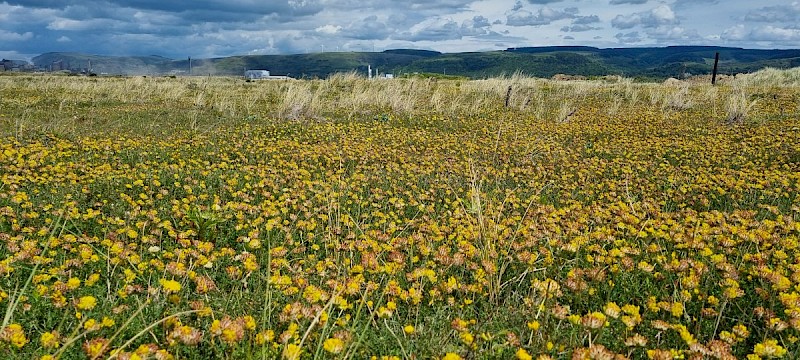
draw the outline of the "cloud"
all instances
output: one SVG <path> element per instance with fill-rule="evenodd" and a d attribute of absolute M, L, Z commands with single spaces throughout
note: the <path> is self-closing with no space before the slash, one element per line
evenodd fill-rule
<path fill-rule="evenodd" d="M 798 0 L 725 0 L 610 0 L 606 1 L 560 0 L 517 0 L 509 2 L 509 8 L 499 8 L 494 1 L 470 0 L 196 0 L 190 3 L 159 0 L 0 0 L 0 50 L 33 55 L 49 51 L 71 51 L 115 55 L 135 55 L 158 54 L 172 58 L 225 56 L 244 54 L 277 54 L 319 51 L 323 43 L 327 49 L 358 50 L 385 49 L 394 46 L 433 49 L 441 51 L 471 51 L 497 48 L 499 43 L 513 47 L 533 44 L 558 45 L 568 36 L 593 31 L 588 37 L 579 37 L 584 45 L 603 47 L 616 46 L 615 42 L 645 45 L 706 43 L 712 45 L 728 42 L 744 47 L 797 47 L 797 25 L 800 21 L 800 4 Z"/>
<path fill-rule="evenodd" d="M 26 41 L 32 39 L 35 35 L 31 32 L 20 33 L 1 30 L 0 28 L 0 39 L 7 41 Z"/>
<path fill-rule="evenodd" d="M 461 25 L 460 32 L 462 36 L 477 36 L 486 35 L 490 33 L 489 29 L 491 26 L 488 19 L 482 16 L 476 16 L 470 19 L 463 21 Z"/>
<path fill-rule="evenodd" d="M 796 1 L 789 5 L 781 5 L 764 7 L 750 11 L 746 14 L 745 19 L 747 21 L 762 22 L 795 22 L 800 21 L 800 2 Z"/>
<path fill-rule="evenodd" d="M 471 26 L 476 28 L 487 27 L 491 25 L 489 21 L 486 17 L 482 16 L 474 16 L 471 21 L 472 22 Z M 466 20 L 469 21 L 471 20 Z"/>
<path fill-rule="evenodd" d="M 575 25 L 569 26 L 565 26 L 560 29 L 560 31 L 565 32 L 582 32 L 596 30 L 602 29 L 599 27 L 595 27 L 585 24 L 577 24 Z"/>
<path fill-rule="evenodd" d="M 635 31 L 634 32 L 622 33 L 618 33 L 614 36 L 620 43 L 627 44 L 632 44 L 641 42 L 644 40 L 640 34 L 639 32 Z"/>
<path fill-rule="evenodd" d="M 685 8 L 693 6 L 702 6 L 715 5 L 721 2 L 718 0 L 676 0 L 673 5 L 677 8 Z M 732 0 L 728 0 L 729 3 Z"/>
<path fill-rule="evenodd" d="M 513 11 L 509 14 L 507 16 L 506 24 L 510 26 L 536 26 L 547 25 L 555 21 L 575 18 L 578 12 L 578 9 L 573 7 L 561 10 L 553 9 L 546 6 L 541 8 L 535 13 L 522 9 Z"/>
<path fill-rule="evenodd" d="M 628 15 L 619 15 L 614 18 L 611 23 L 614 28 L 623 29 L 630 29 L 637 26 L 640 26 L 644 28 L 652 28 L 664 25 L 678 24 L 677 17 L 671 8 L 667 5 L 662 5 L 647 11 L 635 13 Z"/>
<path fill-rule="evenodd" d="M 395 30 L 389 27 L 386 22 L 381 20 L 376 15 L 372 15 L 367 17 L 350 23 L 345 28 L 340 34 L 341 35 L 347 38 L 353 39 L 368 40 L 387 39 Z"/>
<path fill-rule="evenodd" d="M 608 3 L 612 5 L 629 4 L 643 4 L 648 2 L 648 0 L 612 0 Z"/>
<path fill-rule="evenodd" d="M 326 24 L 315 29 L 316 32 L 329 35 L 334 35 L 338 33 L 342 30 L 342 26 L 336 25 Z"/>
<path fill-rule="evenodd" d="M 750 42 L 755 41 L 764 42 L 795 42 L 800 41 L 800 28 L 792 27 L 778 27 L 770 25 L 761 26 L 748 30 L 745 26 L 740 24 L 725 30 L 720 36 L 721 39 L 736 42 Z"/>
<path fill-rule="evenodd" d="M 647 30 L 647 36 L 660 42 L 668 42 L 672 43 L 679 40 L 682 44 L 691 43 L 701 40 L 702 38 L 696 30 L 688 29 L 678 26 L 663 26 L 656 28 Z"/>
<path fill-rule="evenodd" d="M 720 36 L 721 39 L 725 40 L 738 41 L 743 40 L 747 37 L 748 33 L 744 25 L 740 24 L 724 30 Z"/>
<path fill-rule="evenodd" d="M 573 19 L 572 24 L 579 25 L 583 25 L 587 24 L 598 23 L 600 22 L 600 18 L 596 15 L 591 15 L 589 16 L 578 16 Z"/>
<path fill-rule="evenodd" d="M 431 18 L 417 24 L 412 27 L 407 31 L 394 35 L 393 39 L 412 41 L 439 41 L 457 39 L 462 37 L 459 24 L 451 19 L 441 18 Z"/>
<path fill-rule="evenodd" d="M 800 28 L 785 28 L 768 25 L 769 26 L 758 27 L 751 32 L 751 39 L 758 41 L 771 41 L 784 42 L 789 41 L 793 42 L 800 41 Z"/>

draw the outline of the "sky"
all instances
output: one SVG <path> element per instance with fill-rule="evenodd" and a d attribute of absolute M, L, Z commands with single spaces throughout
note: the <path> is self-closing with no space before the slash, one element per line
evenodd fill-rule
<path fill-rule="evenodd" d="M 402 48 L 425 49 L 446 52 L 485 51 L 527 46 L 582 45 L 602 48 L 681 45 L 711 45 L 750 48 L 800 48 L 800 1 L 784 0 L 434 0 L 204 0 L 182 1 L 156 0 L 12 0 L 0 2 L 0 57 L 25 60 L 45 52 L 68 51 L 102 55 L 156 55 L 177 59 L 189 57 L 203 58 L 253 54 L 288 54 L 336 51 L 379 51 Z"/>

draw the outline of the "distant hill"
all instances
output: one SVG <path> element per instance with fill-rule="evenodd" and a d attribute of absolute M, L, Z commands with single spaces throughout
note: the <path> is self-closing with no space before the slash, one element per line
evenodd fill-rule
<path fill-rule="evenodd" d="M 62 69 L 70 69 L 78 71 L 85 70 L 90 70 L 95 73 L 120 74 L 126 75 L 159 74 L 167 72 L 174 67 L 174 60 L 163 57 L 154 55 L 150 56 L 111 56 L 91 55 L 79 53 L 61 52 L 51 52 L 34 57 L 32 60 L 36 67 L 50 70 L 55 63 L 61 63 Z"/>
<path fill-rule="evenodd" d="M 252 55 L 205 59 L 192 59 L 192 75 L 242 75 L 246 69 L 267 69 L 274 75 L 287 75 L 298 78 L 324 78 L 333 73 L 356 71 L 366 75 L 368 65 L 381 73 L 405 74 L 416 73 L 433 73 L 481 78 L 520 72 L 528 76 L 549 77 L 558 74 L 592 76 L 613 75 L 658 80 L 670 77 L 710 74 L 715 54 L 720 53 L 720 73 L 731 74 L 756 71 L 766 67 L 786 68 L 800 66 L 800 50 L 760 50 L 724 47 L 698 46 L 676 46 L 656 48 L 616 48 L 602 49 L 583 46 L 515 47 L 501 51 L 449 53 L 422 50 L 398 49 L 381 52 L 338 52 L 286 55 Z M 114 74 L 189 74 L 189 59 L 176 60 L 155 56 L 119 57 L 90 55 L 75 53 L 46 53 L 34 58 L 33 62 L 37 67 L 46 68 L 59 60 L 67 69 L 85 69 L 91 64 L 92 72 Z"/>

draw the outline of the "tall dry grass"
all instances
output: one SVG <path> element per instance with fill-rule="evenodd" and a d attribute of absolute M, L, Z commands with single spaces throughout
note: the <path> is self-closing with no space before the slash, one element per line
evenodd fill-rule
<path fill-rule="evenodd" d="M 709 106 L 713 111 L 713 118 L 730 123 L 740 122 L 754 105 L 752 95 L 769 92 L 770 88 L 796 87 L 800 82 L 800 69 L 784 70 L 766 69 L 749 75 L 740 75 L 733 81 L 717 86 L 687 82 L 663 84 L 637 83 L 630 79 L 561 81 L 528 77 L 521 73 L 480 80 L 448 80 L 417 78 L 382 80 L 367 79 L 355 73 L 336 74 L 324 80 L 287 80 L 246 82 L 242 79 L 229 77 L 82 77 L 38 75 L 0 76 L 0 99 L 3 103 L 3 133 L 9 135 L 34 132 L 74 134 L 93 129 L 100 131 L 135 128 L 145 131 L 166 132 L 181 129 L 212 131 L 220 124 L 257 119 L 296 121 L 385 117 L 407 117 L 423 113 L 434 113 L 453 118 L 461 115 L 510 111 L 534 118 L 557 122 L 567 122 L 572 114 L 587 110 L 588 104 L 604 103 L 601 113 L 614 118 L 624 109 L 639 108 L 655 109 L 665 114 L 684 111 L 700 111 Z M 780 104 L 780 114 L 792 114 L 799 104 Z"/>

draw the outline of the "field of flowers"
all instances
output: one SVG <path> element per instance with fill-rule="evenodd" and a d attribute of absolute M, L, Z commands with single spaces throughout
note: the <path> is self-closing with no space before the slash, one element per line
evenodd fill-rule
<path fill-rule="evenodd" d="M 444 359 L 510 358 L 525 359 L 762 359 L 800 356 L 800 87 L 745 82 L 720 86 L 637 84 L 622 79 L 564 83 L 515 77 L 480 81 L 405 80 L 372 82 L 347 76 L 315 81 L 247 83 L 237 79 L 103 78 L 4 75 L 0 82 L 0 354 L 9 359 L 305 359 L 309 358 Z"/>

